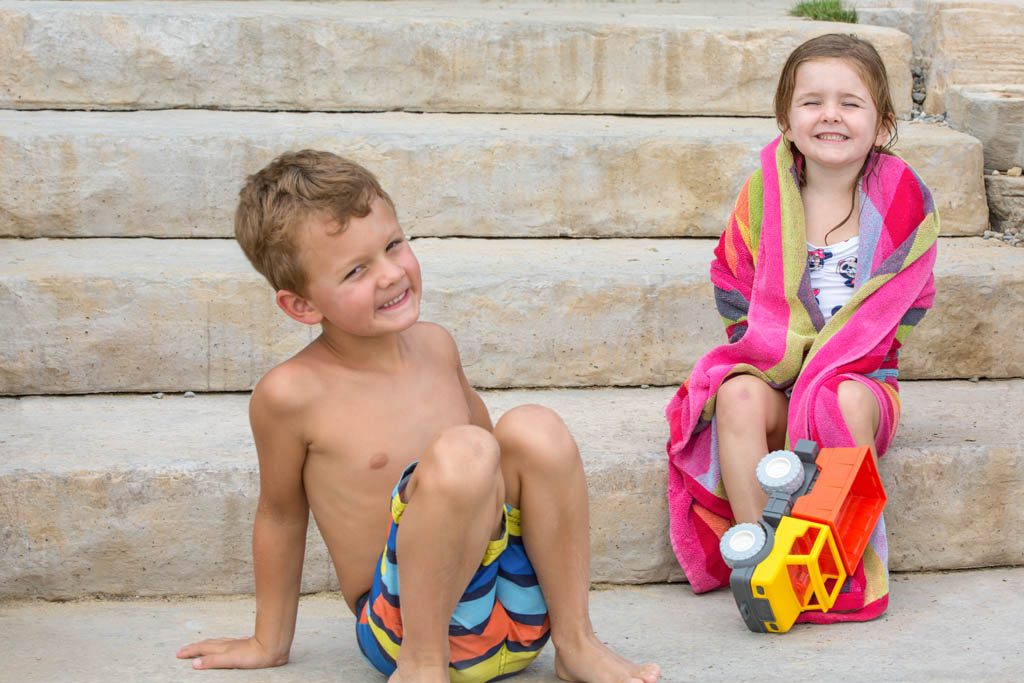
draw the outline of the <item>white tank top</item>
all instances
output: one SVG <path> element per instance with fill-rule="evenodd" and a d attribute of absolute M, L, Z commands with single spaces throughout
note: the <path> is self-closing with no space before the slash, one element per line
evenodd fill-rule
<path fill-rule="evenodd" d="M 854 282 L 857 272 L 857 254 L 860 237 L 856 235 L 844 241 L 827 247 L 820 247 L 807 243 L 807 262 L 812 288 L 819 307 L 826 322 L 849 300 L 854 290 Z"/>

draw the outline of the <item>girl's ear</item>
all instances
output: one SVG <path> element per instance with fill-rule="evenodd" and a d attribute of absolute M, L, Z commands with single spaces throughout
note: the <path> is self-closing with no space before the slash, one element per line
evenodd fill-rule
<path fill-rule="evenodd" d="M 279 290 L 276 294 L 275 299 L 278 306 L 290 317 L 299 322 L 309 325 L 314 325 L 322 322 L 323 316 L 312 303 L 305 298 L 295 293 L 288 290 Z"/>
<path fill-rule="evenodd" d="M 884 121 L 879 123 L 879 129 L 874 142 L 874 146 L 877 150 L 885 146 L 884 145 L 888 143 L 892 136 L 893 125 Z"/>

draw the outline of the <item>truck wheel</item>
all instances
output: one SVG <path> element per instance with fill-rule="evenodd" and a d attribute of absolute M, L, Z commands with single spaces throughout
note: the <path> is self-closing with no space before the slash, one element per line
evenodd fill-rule
<path fill-rule="evenodd" d="M 789 495 L 798 490 L 803 483 L 805 478 L 804 468 L 798 456 L 791 451 L 783 450 L 777 450 L 769 453 L 761 459 L 756 468 L 756 475 L 761 488 L 770 495 L 779 492 Z"/>
<path fill-rule="evenodd" d="M 720 550 L 726 565 L 732 569 L 753 566 L 760 562 L 764 556 L 762 552 L 767 544 L 767 535 L 761 524 L 753 523 L 740 523 L 727 530 L 720 540 Z"/>

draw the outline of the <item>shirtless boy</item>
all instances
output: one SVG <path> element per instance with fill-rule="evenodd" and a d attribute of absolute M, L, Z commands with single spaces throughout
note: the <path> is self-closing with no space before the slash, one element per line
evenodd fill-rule
<path fill-rule="evenodd" d="M 246 182 L 236 214 L 235 236 L 255 268 L 272 283 L 280 309 L 299 322 L 321 326 L 322 334 L 300 353 L 269 371 L 252 392 L 250 419 L 259 461 L 260 490 L 253 537 L 257 610 L 253 637 L 203 640 L 178 651 L 198 669 L 271 667 L 287 663 L 295 628 L 309 509 L 313 512 L 336 569 L 342 595 L 357 618 L 357 639 L 369 662 L 396 681 L 485 681 L 523 669 L 551 637 L 556 648 L 555 671 L 567 681 L 653 683 L 661 675 L 657 665 L 636 666 L 608 649 L 594 634 L 589 616 L 589 535 L 586 481 L 576 444 L 558 415 L 540 406 L 524 406 L 508 411 L 493 427 L 481 397 L 467 383 L 454 341 L 442 326 L 418 321 L 421 291 L 420 267 L 397 220 L 391 199 L 366 169 L 332 154 L 308 150 L 283 155 Z"/>

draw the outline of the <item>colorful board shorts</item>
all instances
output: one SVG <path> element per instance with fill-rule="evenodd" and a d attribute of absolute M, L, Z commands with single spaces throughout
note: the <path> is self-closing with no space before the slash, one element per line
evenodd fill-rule
<path fill-rule="evenodd" d="M 449 626 L 450 661 L 449 675 L 452 682 L 481 682 L 506 678 L 524 669 L 539 653 L 549 638 L 549 625 L 546 605 L 533 569 L 522 545 L 519 510 L 506 504 L 502 537 L 489 543 L 480 565 L 456 607 Z M 412 463 L 404 472 L 392 495 L 392 521 L 387 542 L 371 590 L 358 600 L 356 632 L 360 649 L 370 664 L 386 675 L 393 673 L 402 638 L 398 567 L 396 561 L 396 542 L 398 526 L 406 505 L 400 498 L 416 465 Z"/>

